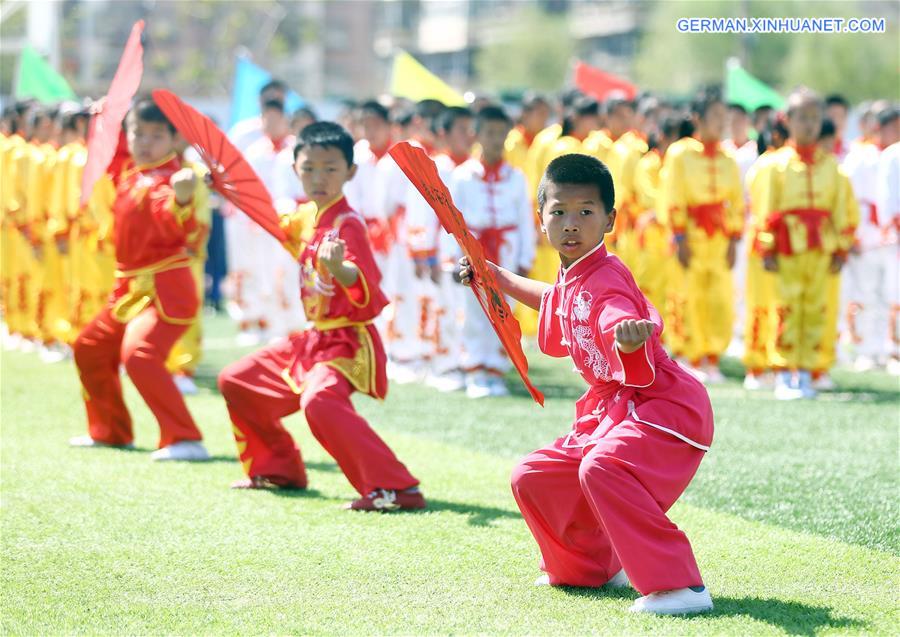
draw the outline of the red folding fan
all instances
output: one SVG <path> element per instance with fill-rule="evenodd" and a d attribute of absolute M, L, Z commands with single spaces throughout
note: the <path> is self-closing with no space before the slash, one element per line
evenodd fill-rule
<path fill-rule="evenodd" d="M 282 229 L 269 192 L 252 167 L 218 127 L 207 117 L 182 101 L 174 94 L 166 90 L 153 90 L 153 99 L 187 142 L 195 148 L 210 170 L 211 187 L 242 211 L 283 244 L 288 238 Z"/>
<path fill-rule="evenodd" d="M 502 344 L 534 400 L 543 406 L 544 395 L 529 381 L 527 360 L 521 347 L 521 329 L 484 257 L 482 247 L 468 229 L 462 214 L 454 205 L 448 189 L 441 179 L 435 164 L 422 149 L 405 142 L 400 142 L 391 147 L 389 153 L 434 211 L 444 229 L 453 236 L 468 259 L 474 274 L 471 288 L 484 312 L 488 317 Z"/>
<path fill-rule="evenodd" d="M 92 119 L 87 144 L 87 158 L 82 177 L 80 203 L 84 206 L 91 197 L 95 184 L 107 169 L 118 147 L 122 121 L 130 108 L 132 100 L 140 85 L 143 71 L 141 35 L 142 36 L 145 21 L 141 20 L 134 24 L 107 94 L 96 106 L 97 112 Z"/>

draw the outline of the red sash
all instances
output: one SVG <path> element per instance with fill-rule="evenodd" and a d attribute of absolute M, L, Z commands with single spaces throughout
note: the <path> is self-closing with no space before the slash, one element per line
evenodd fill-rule
<path fill-rule="evenodd" d="M 806 228 L 807 234 L 807 249 L 822 248 L 822 223 L 829 218 L 831 213 L 827 210 L 810 208 L 798 208 L 789 210 L 776 212 L 769 218 L 768 227 L 774 236 L 776 252 L 786 255 L 793 254 L 790 236 L 790 229 L 786 221 L 787 216 L 799 219 Z"/>
<path fill-rule="evenodd" d="M 701 228 L 706 232 L 707 236 L 711 237 L 717 232 L 725 232 L 724 217 L 724 207 L 723 202 L 712 202 L 714 203 L 702 204 L 687 207 L 688 214 L 697 226 Z"/>

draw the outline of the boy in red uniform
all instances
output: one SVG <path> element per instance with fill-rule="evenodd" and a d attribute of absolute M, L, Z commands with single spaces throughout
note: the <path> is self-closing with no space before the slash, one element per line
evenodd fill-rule
<path fill-rule="evenodd" d="M 249 478 L 235 482 L 233 488 L 307 488 L 307 477 L 298 447 L 279 419 L 302 410 L 314 436 L 334 458 L 361 497 L 347 506 L 357 510 L 424 509 L 425 501 L 414 478 L 389 448 L 354 409 L 349 396 L 356 390 L 380 399 L 386 395 L 385 353 L 378 333 L 372 323 L 388 302 L 378 285 L 381 278 L 367 236 L 365 219 L 347 204 L 342 188 L 355 174 L 352 136 L 333 122 L 318 122 L 303 129 L 294 150 L 295 168 L 311 201 L 283 220 L 290 250 L 299 257 L 302 272 L 301 297 L 312 327 L 281 340 L 224 368 L 217 381 L 229 409 L 241 462 Z"/>
<path fill-rule="evenodd" d="M 561 266 L 555 285 L 531 280 L 493 265 L 502 291 L 540 312 L 538 340 L 542 352 L 555 357 L 571 356 L 590 388 L 577 403 L 573 429 L 550 445 L 527 456 L 513 471 L 511 488 L 524 517 L 542 552 L 541 568 L 547 573 L 536 584 L 584 586 L 624 586 L 629 582 L 644 595 L 630 608 L 634 612 L 677 614 L 711 610 L 713 601 L 703 583 L 688 539 L 665 514 L 689 484 L 713 438 L 713 414 L 705 388 L 668 357 L 659 342 L 663 323 L 619 258 L 607 252 L 603 237 L 613 229 L 615 218 L 613 180 L 606 166 L 591 156 L 569 154 L 550 162 L 537 193 L 543 231 L 560 256 Z M 460 273 L 464 283 L 472 278 L 465 261 Z"/>
<path fill-rule="evenodd" d="M 159 449 L 151 455 L 154 460 L 208 460 L 201 436 L 165 364 L 169 352 L 194 320 L 199 308 L 188 249 L 188 237 L 196 229 L 194 193 L 198 185 L 193 169 L 183 167 L 176 153 L 176 131 L 156 104 L 149 100 L 139 101 L 125 119 L 130 158 L 123 167 L 113 207 L 115 252 L 117 264 L 115 287 L 105 307 L 77 337 L 72 349 L 83 387 L 88 419 L 88 435 L 70 439 L 72 446 L 133 446 L 132 421 L 123 399 L 118 367 L 122 364 L 156 418 L 161 430 Z"/>

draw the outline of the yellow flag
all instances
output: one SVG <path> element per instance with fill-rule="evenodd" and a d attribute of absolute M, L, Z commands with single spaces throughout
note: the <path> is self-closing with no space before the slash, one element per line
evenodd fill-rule
<path fill-rule="evenodd" d="M 416 101 L 427 99 L 436 99 L 447 105 L 465 105 L 465 101 L 461 95 L 442 80 L 427 69 L 411 55 L 405 51 L 399 50 L 394 57 L 390 91 L 393 95 Z"/>

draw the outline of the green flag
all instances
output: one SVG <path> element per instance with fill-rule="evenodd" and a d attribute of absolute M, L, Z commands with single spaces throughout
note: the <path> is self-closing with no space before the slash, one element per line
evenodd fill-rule
<path fill-rule="evenodd" d="M 786 104 L 784 98 L 776 91 L 744 70 L 736 60 L 728 60 L 725 85 L 725 97 L 727 102 L 740 104 L 750 112 L 761 106 L 770 106 L 777 110 L 782 110 Z"/>
<path fill-rule="evenodd" d="M 14 92 L 16 99 L 33 98 L 44 103 L 52 103 L 64 100 L 73 100 L 78 98 L 64 78 L 58 73 L 29 45 L 22 50 L 19 62 L 18 78 Z"/>

